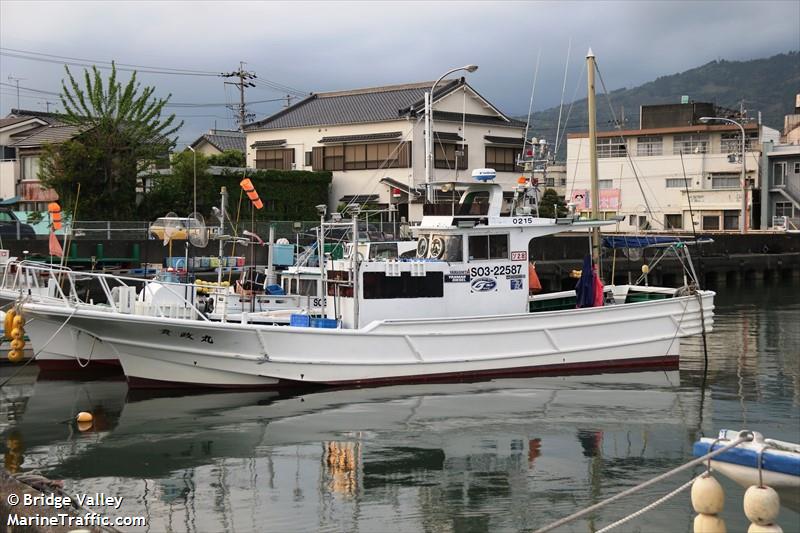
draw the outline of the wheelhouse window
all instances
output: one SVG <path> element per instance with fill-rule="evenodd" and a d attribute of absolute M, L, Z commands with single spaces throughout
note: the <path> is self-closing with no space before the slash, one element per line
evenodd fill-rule
<path fill-rule="evenodd" d="M 502 171 L 513 172 L 521 170 L 521 167 L 517 166 L 515 161 L 520 157 L 522 152 L 521 148 L 507 147 L 487 146 L 485 152 L 485 163 L 487 168 L 492 168 L 499 172 Z"/>
<path fill-rule="evenodd" d="M 293 162 L 295 162 L 294 155 L 295 150 L 292 148 L 288 149 L 281 148 L 277 149 L 260 149 L 256 150 L 256 169 L 263 169 L 291 170 Z"/>
<path fill-rule="evenodd" d="M 603 138 L 597 140 L 597 157 L 600 158 L 625 157 L 627 154 L 626 142 L 624 138 L 618 137 L 611 138 Z"/>
<path fill-rule="evenodd" d="M 637 156 L 659 156 L 663 154 L 663 137 L 659 136 L 642 136 L 637 138 Z"/>
<path fill-rule="evenodd" d="M 434 147 L 434 168 L 441 169 L 451 169 L 466 170 L 468 167 L 468 149 L 467 145 L 455 144 L 444 144 L 439 142 L 435 142 Z"/>
<path fill-rule="evenodd" d="M 470 260 L 487 260 L 508 259 L 509 253 L 508 234 L 498 234 L 496 235 L 473 235 L 469 236 L 469 256 Z"/>
<path fill-rule="evenodd" d="M 400 276 L 388 276 L 383 272 L 363 272 L 363 289 L 364 299 L 400 299 L 423 298 L 443 298 L 443 272 L 429 272 L 424 276 L 411 276 L 411 272 L 402 272 Z"/>
<path fill-rule="evenodd" d="M 673 138 L 673 155 L 685 154 L 706 153 L 708 152 L 708 135 L 704 134 L 684 134 L 682 135 L 675 135 Z"/>

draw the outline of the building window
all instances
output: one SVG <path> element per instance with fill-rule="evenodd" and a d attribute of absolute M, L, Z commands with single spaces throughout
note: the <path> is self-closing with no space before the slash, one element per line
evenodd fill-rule
<path fill-rule="evenodd" d="M 434 168 L 441 169 L 454 169 L 465 170 L 468 168 L 467 161 L 468 157 L 467 146 L 458 144 L 445 144 L 437 142 L 434 147 Z"/>
<path fill-rule="evenodd" d="M 485 152 L 485 157 L 486 167 L 495 169 L 497 171 L 503 171 L 512 172 L 520 170 L 522 168 L 516 165 L 516 161 L 520 157 L 522 152 L 520 148 L 487 146 Z"/>
<path fill-rule="evenodd" d="M 637 156 L 659 156 L 663 154 L 663 138 L 660 136 L 645 136 L 637 138 Z"/>
<path fill-rule="evenodd" d="M 597 157 L 600 158 L 623 157 L 627 154 L 625 138 L 615 137 L 617 138 L 605 138 L 597 140 Z"/>
<path fill-rule="evenodd" d="M 469 237 L 469 254 L 470 260 L 493 259 L 508 259 L 508 234 L 500 234 L 498 235 L 474 235 Z"/>
<path fill-rule="evenodd" d="M 794 165 L 794 171 L 793 169 L 794 174 L 800 174 L 800 162 L 795 162 Z"/>
<path fill-rule="evenodd" d="M 16 160 L 16 149 L 12 147 L 8 146 L 0 146 L 0 157 L 3 160 Z"/>
<path fill-rule="evenodd" d="M 723 216 L 723 230 L 738 230 L 739 226 L 739 211 L 733 210 L 725 210 Z"/>
<path fill-rule="evenodd" d="M 687 181 L 682 178 L 666 178 L 666 188 L 685 188 L 687 185 Z"/>
<path fill-rule="evenodd" d="M 554 187 L 555 185 L 555 178 L 546 178 L 545 181 L 545 186 L 548 187 Z"/>
<path fill-rule="evenodd" d="M 666 214 L 664 223 L 665 229 L 682 229 L 682 214 Z"/>
<path fill-rule="evenodd" d="M 719 230 L 719 215 L 704 215 L 702 218 L 702 230 Z"/>
<path fill-rule="evenodd" d="M 612 189 L 613 187 L 613 180 L 609 179 L 600 179 L 602 180 L 598 180 L 598 190 L 605 190 Z"/>
<path fill-rule="evenodd" d="M 21 170 L 22 172 L 21 179 L 26 180 L 38 180 L 39 168 L 39 162 L 40 160 L 39 156 L 26 156 L 21 158 Z"/>
<path fill-rule="evenodd" d="M 294 149 L 281 149 L 272 149 L 256 150 L 256 169 L 268 169 L 291 170 L 294 162 Z"/>
<path fill-rule="evenodd" d="M 306 151 L 304 157 L 304 166 L 309 167 L 311 167 L 313 163 L 313 152 L 311 151 Z"/>
<path fill-rule="evenodd" d="M 741 152 L 741 132 L 733 132 L 729 133 L 721 133 L 721 153 L 735 153 L 737 154 Z M 750 132 L 745 134 L 745 147 L 746 151 L 753 151 L 758 139 L 758 132 Z"/>
<path fill-rule="evenodd" d="M 786 176 L 786 162 L 776 162 L 773 166 L 773 186 L 785 186 L 786 182 L 785 178 Z"/>
<path fill-rule="evenodd" d="M 673 138 L 673 155 L 685 154 L 706 153 L 708 152 L 708 135 L 704 134 L 685 134 L 683 135 L 675 135 Z"/>
<path fill-rule="evenodd" d="M 716 175 L 712 175 L 712 189 L 737 189 L 741 187 L 740 175 L 734 174 L 718 174 Z"/>
<path fill-rule="evenodd" d="M 398 168 L 411 164 L 405 162 L 404 151 L 408 150 L 407 143 L 389 142 L 390 143 L 352 144 L 323 147 L 323 170 L 357 170 L 387 168 Z"/>
<path fill-rule="evenodd" d="M 781 217 L 784 216 L 791 218 L 793 217 L 793 207 L 791 202 L 775 202 L 775 216 Z"/>

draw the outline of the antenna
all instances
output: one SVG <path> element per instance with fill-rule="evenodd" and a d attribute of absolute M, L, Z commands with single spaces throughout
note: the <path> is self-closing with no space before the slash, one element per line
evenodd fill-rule
<path fill-rule="evenodd" d="M 9 74 L 7 78 L 10 82 L 16 82 L 17 102 L 17 110 L 20 110 L 20 89 L 19 82 L 27 79 L 21 78 L 13 77 Z"/>

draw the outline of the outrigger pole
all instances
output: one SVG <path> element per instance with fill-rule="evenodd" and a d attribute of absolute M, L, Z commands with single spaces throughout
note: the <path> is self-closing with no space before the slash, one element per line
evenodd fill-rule
<path fill-rule="evenodd" d="M 587 53 L 586 59 L 587 63 L 588 97 L 589 138 L 591 189 L 591 200 L 592 218 L 600 221 L 599 194 L 597 152 L 596 110 L 595 95 L 595 57 L 590 47 Z M 597 265 L 600 271 L 600 249 L 601 243 L 599 226 L 592 229 L 592 262 Z"/>

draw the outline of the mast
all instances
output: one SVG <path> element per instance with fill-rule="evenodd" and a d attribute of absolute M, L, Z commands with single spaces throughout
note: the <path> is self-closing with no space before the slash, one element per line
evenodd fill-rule
<path fill-rule="evenodd" d="M 595 221 L 600 219 L 598 175 L 597 150 L 596 110 L 595 95 L 595 57 L 590 47 L 586 57 L 587 64 L 588 98 L 589 140 L 591 187 L 591 199 L 592 217 Z M 596 227 L 592 229 L 592 262 L 600 267 L 600 229 Z"/>

